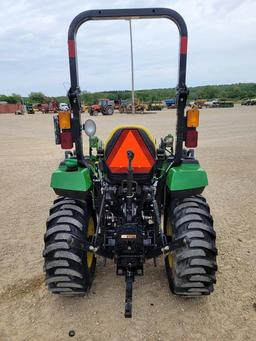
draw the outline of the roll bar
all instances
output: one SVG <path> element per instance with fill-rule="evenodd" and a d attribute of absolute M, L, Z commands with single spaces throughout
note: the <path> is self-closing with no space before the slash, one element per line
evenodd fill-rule
<path fill-rule="evenodd" d="M 187 50 L 187 29 L 186 24 L 181 15 L 172 9 L 162 8 L 138 8 L 134 9 L 114 9 L 92 10 L 82 12 L 74 18 L 70 25 L 68 33 L 68 39 L 69 61 L 71 85 L 68 95 L 73 113 L 73 133 L 76 149 L 76 153 L 78 161 L 82 161 L 84 157 L 83 150 L 81 128 L 81 116 L 80 91 L 78 73 L 76 42 L 76 35 L 79 28 L 83 23 L 92 20 L 100 20 L 141 19 L 164 18 L 170 19 L 172 21 L 177 25 L 180 36 L 180 47 L 179 66 L 177 92 L 177 100 L 176 98 L 177 107 L 176 144 L 174 164 L 179 164 L 181 160 L 183 143 L 184 113 L 188 91 L 186 84 L 186 72 Z"/>

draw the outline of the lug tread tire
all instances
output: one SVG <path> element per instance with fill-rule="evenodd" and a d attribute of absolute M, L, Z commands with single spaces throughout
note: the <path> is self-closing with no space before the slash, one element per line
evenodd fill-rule
<path fill-rule="evenodd" d="M 50 214 L 51 214 L 55 211 L 58 206 L 61 206 L 65 204 L 74 204 L 76 203 L 74 199 L 70 199 L 64 200 L 64 199 L 60 201 L 57 201 L 59 202 L 53 204 L 50 208 Z"/>
<path fill-rule="evenodd" d="M 51 213 L 47 220 L 47 224 L 48 224 L 53 220 L 58 217 L 68 216 L 72 216 L 74 215 L 72 210 L 64 210 L 66 211 L 61 210 L 61 211 L 56 212 L 52 214 Z"/>
<path fill-rule="evenodd" d="M 44 240 L 45 240 L 51 235 L 56 233 L 57 232 L 70 232 L 71 230 L 70 231 L 70 226 L 66 224 L 58 224 L 58 225 L 48 229 L 44 236 Z"/>
<path fill-rule="evenodd" d="M 44 265 L 44 269 L 46 273 L 45 281 L 49 291 L 56 294 L 72 295 L 84 295 L 90 288 L 94 275 L 96 264 L 96 258 L 94 257 L 92 265 L 88 268 L 86 252 L 69 246 L 68 240 L 71 234 L 80 239 L 85 239 L 89 219 L 91 212 L 85 201 L 61 197 L 56 199 L 50 209 L 50 215 L 46 222 L 47 228 L 44 236 L 45 244 L 43 255 L 45 260 Z"/>
<path fill-rule="evenodd" d="M 60 223 L 69 224 L 69 226 L 73 226 L 77 229 L 80 229 L 81 232 L 83 228 L 83 224 L 79 221 L 76 219 L 65 216 L 61 216 L 56 222 L 56 223 Z"/>
<path fill-rule="evenodd" d="M 193 222 L 189 224 L 188 227 L 189 230 L 193 229 L 198 230 L 202 230 L 206 232 L 207 232 L 212 235 L 212 236 L 214 240 L 216 238 L 216 234 L 212 226 L 202 223 L 199 223 Z"/>
<path fill-rule="evenodd" d="M 204 202 L 199 202 L 187 201 L 182 204 L 175 207 L 173 214 L 175 214 L 180 210 L 186 208 L 192 208 L 192 207 L 196 208 L 200 208 L 200 205 L 204 205 L 204 206 L 208 211 L 209 212 L 210 210 L 208 204 Z"/>
<path fill-rule="evenodd" d="M 175 294 L 189 297 L 194 296 L 209 295 L 213 290 L 213 285 L 216 281 L 215 274 L 217 270 L 216 258 L 217 252 L 215 241 L 216 235 L 213 226 L 213 219 L 210 213 L 210 209 L 205 199 L 201 196 L 194 196 L 180 200 L 176 199 L 167 206 L 166 217 L 168 214 L 172 227 L 172 236 L 173 240 L 183 239 L 187 242 L 182 246 L 178 247 L 173 253 L 173 264 L 169 263 L 168 255 L 165 260 L 167 275 L 171 291 Z"/>
<path fill-rule="evenodd" d="M 47 263 L 46 268 L 46 270 L 53 269 L 51 268 L 65 267 L 69 267 L 69 263 L 65 260 L 58 260 L 56 261 L 52 261 Z"/>

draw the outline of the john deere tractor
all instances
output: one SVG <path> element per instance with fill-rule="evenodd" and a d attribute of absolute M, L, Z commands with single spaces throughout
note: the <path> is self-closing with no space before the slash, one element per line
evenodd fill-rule
<path fill-rule="evenodd" d="M 143 9 L 93 10 L 82 12 L 71 23 L 68 34 L 68 40 L 71 87 L 68 93 L 71 108 L 71 112 L 59 112 L 54 119 L 56 143 L 65 150 L 65 158 L 53 173 L 51 179 L 51 186 L 58 197 L 51 207 L 44 238 L 45 244 L 43 254 L 45 262 L 46 284 L 51 292 L 60 295 L 83 296 L 92 287 L 98 257 L 114 260 L 116 267 L 116 274 L 124 276 L 126 285 L 125 298 L 125 317 L 132 317 L 132 288 L 135 277 L 143 275 L 145 261 L 152 260 L 156 263 L 156 257 L 164 257 L 167 277 L 171 291 L 177 295 L 191 297 L 209 295 L 213 290 L 217 268 L 216 259 L 215 233 L 209 206 L 201 194 L 208 183 L 207 176 L 194 155 L 194 150 L 197 146 L 199 117 L 199 109 L 185 110 L 188 91 L 185 83 L 187 52 L 187 29 L 183 18 L 174 10 L 162 8 Z M 161 139 L 157 145 L 154 137 L 145 127 L 136 125 L 122 125 L 113 130 L 105 143 L 95 136 L 96 124 L 90 119 L 81 124 L 81 107 L 76 54 L 76 33 L 81 25 L 89 20 L 130 19 L 139 19 L 154 18 L 168 18 L 177 25 L 180 36 L 179 67 L 176 102 L 177 106 L 177 122 L 175 140 L 171 133 Z M 86 156 L 83 150 L 82 133 L 83 129 L 89 138 L 89 150 Z"/>

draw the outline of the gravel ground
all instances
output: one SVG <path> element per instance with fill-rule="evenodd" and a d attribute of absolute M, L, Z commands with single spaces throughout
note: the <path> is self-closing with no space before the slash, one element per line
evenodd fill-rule
<path fill-rule="evenodd" d="M 217 245 L 219 250 L 218 263 L 219 268 L 215 290 L 211 296 L 197 299 L 184 299 L 173 296 L 169 290 L 162 259 L 158 259 L 158 265 L 155 269 L 151 261 L 146 264 L 144 277 L 136 279 L 134 287 L 134 310 L 132 319 L 123 319 L 124 301 L 124 278 L 115 276 L 115 267 L 110 261 L 104 268 L 102 260 L 98 259 L 97 274 L 90 293 L 84 298 L 74 298 L 60 297 L 49 294 L 43 282 L 42 260 L 43 238 L 48 209 L 55 196 L 49 186 L 51 172 L 59 163 L 63 155 L 59 147 L 54 145 L 52 115 L 0 115 L 0 183 L 1 193 L 0 212 L 1 216 L 0 227 L 1 236 L 0 241 L 0 341 L 19 340 L 69 340 L 69 330 L 75 330 L 74 340 L 99 341 L 104 340 L 145 340 L 149 341 L 164 340 L 212 341 L 235 340 L 256 340 L 256 275 L 255 271 L 256 255 L 255 220 L 256 194 L 256 107 L 237 107 L 229 109 L 209 109 L 201 111 L 199 134 L 199 147 L 196 154 L 202 165 L 207 170 L 210 184 L 204 192 L 212 209 L 217 235 Z M 111 117 L 99 116 L 95 118 L 98 128 L 98 135 L 105 139 L 113 127 L 123 122 L 143 124 L 151 130 L 159 141 L 160 136 L 174 130 L 175 111 L 165 111 L 155 114 L 128 116 L 116 114 Z"/>

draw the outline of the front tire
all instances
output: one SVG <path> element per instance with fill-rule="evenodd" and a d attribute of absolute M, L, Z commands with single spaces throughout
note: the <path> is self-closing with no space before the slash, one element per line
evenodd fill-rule
<path fill-rule="evenodd" d="M 47 228 L 44 238 L 45 242 L 45 246 L 43 254 L 45 260 L 44 265 L 44 269 L 46 274 L 45 281 L 49 289 L 52 293 L 72 296 L 75 295 L 84 295 L 90 289 L 94 276 L 96 265 L 96 258 L 93 253 L 70 247 L 68 241 L 71 235 L 81 239 L 91 241 L 95 232 L 95 218 L 88 204 L 84 201 L 61 197 L 54 201 L 53 205 L 50 209 L 50 214 L 46 224 Z"/>
<path fill-rule="evenodd" d="M 217 252 L 215 245 L 216 234 L 213 228 L 213 220 L 210 213 L 210 209 L 206 201 L 203 197 L 198 195 L 180 200 L 176 199 L 167 206 L 165 217 L 165 233 L 169 242 L 181 239 L 185 241 L 185 244 L 175 249 L 171 255 L 166 256 L 165 261 L 166 270 L 170 288 L 173 293 L 177 295 L 192 296 L 208 295 L 214 290 L 213 285 L 216 281 L 215 274 L 217 270 L 216 258 Z"/>

